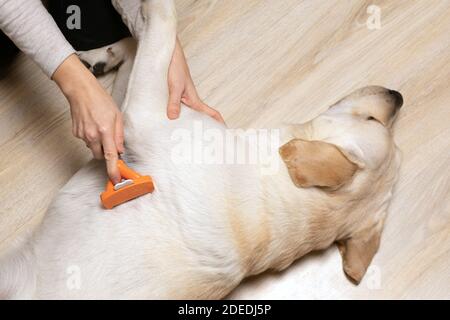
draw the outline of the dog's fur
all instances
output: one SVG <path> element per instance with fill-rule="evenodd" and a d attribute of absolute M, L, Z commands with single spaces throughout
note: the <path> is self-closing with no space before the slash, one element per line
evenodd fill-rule
<path fill-rule="evenodd" d="M 126 161 L 139 172 L 152 175 L 156 184 L 155 192 L 119 206 L 110 211 L 101 209 L 99 195 L 105 185 L 106 177 L 103 162 L 92 161 L 78 172 L 61 191 L 51 206 L 42 224 L 30 239 L 19 243 L 0 259 L 0 296 L 4 298 L 222 298 L 240 283 L 244 277 L 271 269 L 282 270 L 298 258 L 313 250 L 323 249 L 337 242 L 343 258 L 343 268 L 347 275 L 356 282 L 360 281 L 378 248 L 381 234 L 400 161 L 399 153 L 392 139 L 391 126 L 402 100 L 398 93 L 379 87 L 369 87 L 358 90 L 335 104 L 327 111 L 307 123 L 282 126 L 278 161 L 282 163 L 277 174 L 261 175 L 260 164 L 237 165 L 227 164 L 176 164 L 170 160 L 174 142 L 170 137 L 176 129 L 191 130 L 193 121 L 200 121 L 204 128 L 225 132 L 225 126 L 200 113 L 184 108 L 178 121 L 168 121 L 165 111 L 168 96 L 167 72 L 176 39 L 176 17 L 172 0 L 148 0 L 143 2 L 144 29 L 138 49 L 123 108 L 126 130 Z"/>
<path fill-rule="evenodd" d="M 121 40 L 111 45 L 87 51 L 81 51 L 77 53 L 80 59 L 91 72 L 96 76 L 100 76 L 112 70 L 117 69 L 117 74 L 113 84 L 112 95 L 113 99 L 118 105 L 122 105 L 126 95 L 128 79 L 133 66 L 134 59 L 136 52 L 136 42 L 133 38 L 129 37 Z"/>

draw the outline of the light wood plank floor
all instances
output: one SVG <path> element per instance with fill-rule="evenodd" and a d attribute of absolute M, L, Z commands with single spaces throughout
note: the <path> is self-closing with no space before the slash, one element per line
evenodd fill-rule
<path fill-rule="evenodd" d="M 450 0 L 355 1 L 247 0 L 178 0 L 179 34 L 189 60 L 193 76 L 203 98 L 222 112 L 230 127 L 262 127 L 288 120 L 302 122 L 324 111 L 329 105 L 358 87 L 376 84 L 399 90 L 404 95 L 405 103 L 396 126 L 395 138 L 403 154 L 403 165 L 379 251 L 364 281 L 357 287 L 348 282 L 341 271 L 341 262 L 336 248 L 307 256 L 282 273 L 268 273 L 248 280 L 231 294 L 232 298 L 450 298 Z M 55 193 L 90 157 L 83 143 L 72 138 L 70 117 L 67 104 L 53 83 L 49 81 L 28 58 L 21 56 L 15 62 L 7 76 L 0 80 L 0 247 L 5 248 L 16 235 L 36 225 Z M 366 25 L 367 9 L 372 3 L 381 7 L 381 29 L 369 30 Z M 104 85 L 110 87 L 112 75 L 102 79 Z"/>

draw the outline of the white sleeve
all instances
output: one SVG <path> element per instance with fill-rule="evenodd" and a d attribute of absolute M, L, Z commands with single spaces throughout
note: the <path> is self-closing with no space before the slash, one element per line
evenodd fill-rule
<path fill-rule="evenodd" d="M 45 8 L 40 0 L 0 0 L 0 29 L 15 43 L 18 48 L 33 59 L 50 78 L 60 64 L 70 55 L 75 51 L 62 34 L 52 17 Z"/>
<path fill-rule="evenodd" d="M 112 3 L 117 12 L 121 15 L 123 21 L 127 26 L 133 37 L 138 40 L 144 24 L 143 18 L 141 12 L 141 6 L 142 0 L 112 0 Z"/>

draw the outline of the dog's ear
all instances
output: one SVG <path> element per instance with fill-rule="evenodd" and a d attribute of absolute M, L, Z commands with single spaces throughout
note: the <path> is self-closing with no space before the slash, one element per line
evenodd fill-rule
<path fill-rule="evenodd" d="M 374 256 L 378 250 L 381 236 L 382 226 L 378 225 L 378 226 L 363 230 L 359 232 L 347 239 L 343 240 L 337 241 L 337 245 L 343 260 L 343 269 L 346 274 L 354 283 L 359 284 L 363 277 Z"/>
<path fill-rule="evenodd" d="M 298 187 L 324 187 L 337 188 L 350 180 L 358 169 L 358 165 L 351 161 L 336 145 L 321 141 L 308 141 L 300 139 L 293 139 L 279 148 L 279 152 L 288 169 L 289 174 L 294 184 Z"/>

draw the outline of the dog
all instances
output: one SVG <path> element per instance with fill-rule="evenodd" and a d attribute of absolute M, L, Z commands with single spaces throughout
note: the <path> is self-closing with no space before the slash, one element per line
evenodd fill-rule
<path fill-rule="evenodd" d="M 279 127 L 275 154 L 262 163 L 209 163 L 180 160 L 180 150 L 189 150 L 192 144 L 203 143 L 204 136 L 191 134 L 196 123 L 201 124 L 203 131 L 224 134 L 228 131 L 224 125 L 203 114 L 184 107 L 178 120 L 168 121 L 165 111 L 168 98 L 167 72 L 176 40 L 176 16 L 173 0 L 144 0 L 141 8 L 145 23 L 130 76 L 123 106 L 126 142 L 125 161 L 138 172 L 152 174 L 156 188 L 154 192 L 108 210 L 102 209 L 99 198 L 107 179 L 103 162 L 93 160 L 76 173 L 57 195 L 40 226 L 31 236 L 18 239 L 0 260 L 0 297 L 12 299 L 217 299 L 225 297 L 246 277 L 269 269 L 283 270 L 300 257 L 314 250 L 324 249 L 336 242 L 342 256 L 344 273 L 355 283 L 359 283 L 377 250 L 401 160 L 400 153 L 393 140 L 392 125 L 404 100 L 398 92 L 375 86 L 359 89 L 336 103 L 323 113 L 303 124 L 289 124 Z M 279 163 L 268 173 L 261 169 L 275 163 Z M 251 147 L 249 140 L 241 143 Z M 187 134 L 190 139 L 180 139 Z"/>
<path fill-rule="evenodd" d="M 111 45 L 87 51 L 80 51 L 76 53 L 83 63 L 96 77 L 101 76 L 113 70 L 117 71 L 112 90 L 112 98 L 118 105 L 122 105 L 125 98 L 128 80 L 133 66 L 137 45 L 136 41 L 131 37 L 127 37 Z"/>

